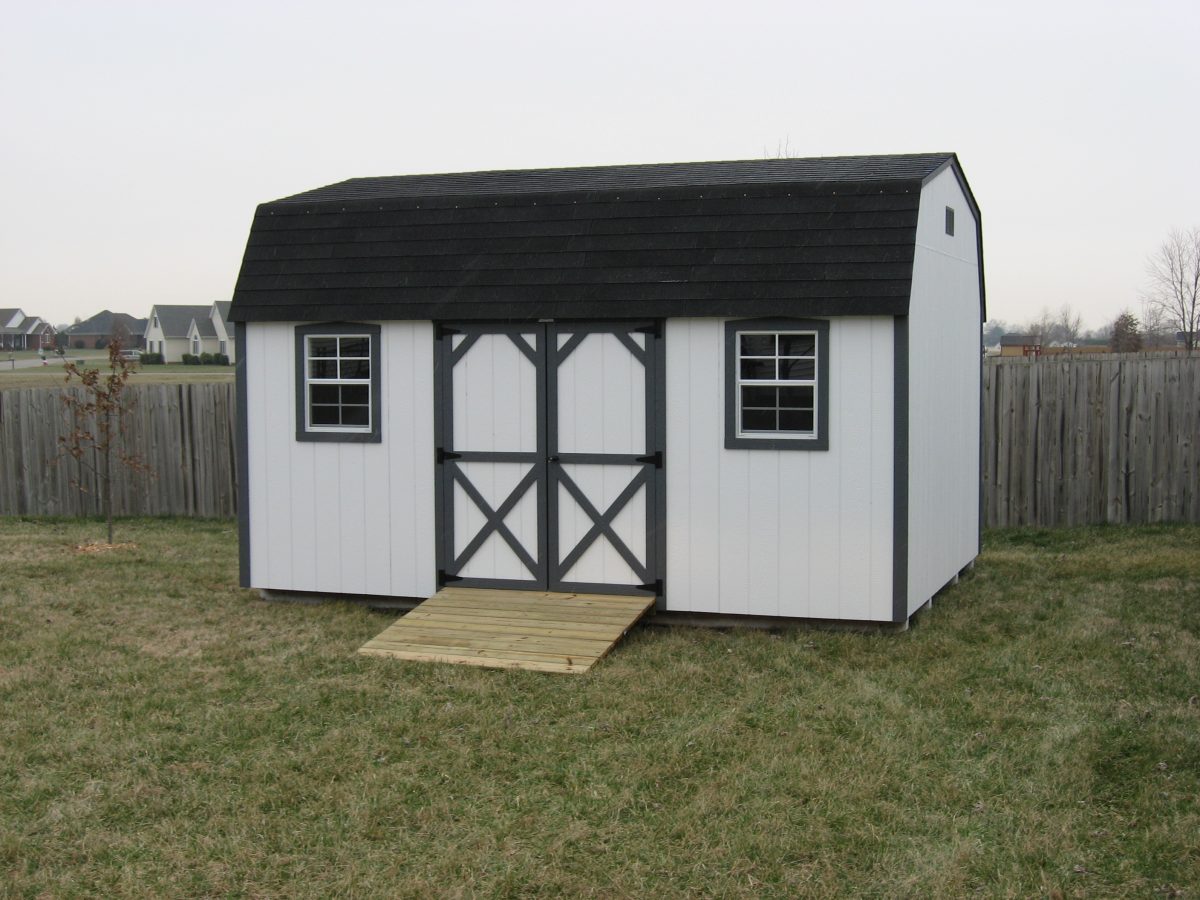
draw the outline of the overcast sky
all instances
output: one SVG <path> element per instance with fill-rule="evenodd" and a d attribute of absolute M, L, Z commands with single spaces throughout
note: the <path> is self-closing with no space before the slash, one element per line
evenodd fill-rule
<path fill-rule="evenodd" d="M 0 43 L 0 302 L 61 324 L 106 308 L 145 316 L 153 303 L 201 303 L 230 298 L 255 204 L 348 177 L 501 168 L 761 158 L 784 148 L 792 156 L 957 151 L 983 213 L 989 317 L 1021 322 L 1070 303 L 1091 327 L 1111 321 L 1124 306 L 1139 312 L 1145 260 L 1173 226 L 1200 225 L 1199 4 L 1195 2 L 880 3 L 638 2 L 227 2 L 5 1 Z"/>

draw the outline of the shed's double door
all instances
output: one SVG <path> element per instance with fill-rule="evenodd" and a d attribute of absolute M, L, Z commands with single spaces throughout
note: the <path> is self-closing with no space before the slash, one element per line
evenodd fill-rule
<path fill-rule="evenodd" d="M 662 470 L 662 405 L 657 388 L 661 365 L 660 332 L 653 323 L 540 323 L 518 326 L 469 324 L 441 326 L 437 337 L 439 558 L 440 581 L 465 586 L 618 593 L 655 593 L 662 585 L 657 551 Z"/>

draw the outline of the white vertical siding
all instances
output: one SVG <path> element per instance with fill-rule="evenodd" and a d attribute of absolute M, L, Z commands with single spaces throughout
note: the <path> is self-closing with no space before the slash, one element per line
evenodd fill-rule
<path fill-rule="evenodd" d="M 667 453 L 667 609 L 682 611 L 887 621 L 892 617 L 893 325 L 889 317 L 832 319 L 830 326 L 830 446 L 828 451 L 724 450 L 724 321 L 715 319 L 673 319 L 666 322 Z"/>
<path fill-rule="evenodd" d="M 558 453 L 644 454 L 647 450 L 646 419 L 646 367 L 614 333 L 595 332 L 587 335 L 556 368 L 557 432 L 552 437 Z M 641 465 L 605 464 L 562 464 L 561 471 L 600 513 L 604 513 L 642 471 Z M 597 584 L 637 585 L 645 581 L 605 535 L 598 537 L 563 576 L 564 581 Z M 594 525 L 593 520 L 561 482 L 556 490 L 557 522 L 550 525 L 557 529 L 558 557 L 553 562 L 559 566 Z M 646 506 L 649 491 L 642 485 L 611 522 L 614 533 L 642 566 L 647 562 Z M 645 336 L 638 334 L 630 338 L 644 350 Z M 561 332 L 558 338 L 559 349 L 573 336 Z"/>
<path fill-rule="evenodd" d="M 979 521 L 980 325 L 979 267 L 976 224 L 953 172 L 948 168 L 923 188 L 918 223 L 909 319 L 910 365 L 909 538 L 908 605 L 911 614 L 977 555 Z M 945 234 L 945 207 L 954 208 L 955 235 Z"/>
<path fill-rule="evenodd" d="M 294 323 L 252 323 L 247 326 L 245 353 L 248 406 L 250 549 L 251 586 L 258 588 L 418 597 L 431 595 L 435 588 L 433 414 L 433 336 L 430 322 L 394 322 L 381 325 L 381 424 L 383 440 L 378 444 L 303 443 L 295 440 L 295 396 Z"/>

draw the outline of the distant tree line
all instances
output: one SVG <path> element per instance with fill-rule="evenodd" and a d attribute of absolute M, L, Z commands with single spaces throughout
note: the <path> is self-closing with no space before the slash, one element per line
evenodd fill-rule
<path fill-rule="evenodd" d="M 1003 335 L 1015 333 L 1030 335 L 1043 347 L 1083 348 L 1103 345 L 1116 352 L 1174 348 L 1181 345 L 1190 356 L 1200 339 L 1200 227 L 1172 230 L 1158 250 L 1146 259 L 1148 285 L 1141 295 L 1141 320 L 1127 307 L 1122 309 L 1114 320 L 1097 328 L 1083 330 L 1081 315 L 1066 303 L 1055 314 L 1046 309 L 1035 319 L 1021 324 L 992 318 L 983 324 L 983 343 L 989 347 L 997 345 Z"/>

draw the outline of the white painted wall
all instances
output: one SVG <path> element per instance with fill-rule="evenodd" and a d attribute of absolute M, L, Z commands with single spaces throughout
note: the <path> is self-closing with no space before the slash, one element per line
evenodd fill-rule
<path fill-rule="evenodd" d="M 479 337 L 452 368 L 451 385 L 453 411 L 449 449 L 454 451 L 531 452 L 537 451 L 537 369 L 507 334 L 486 334 Z M 529 580 L 533 575 L 498 532 L 493 532 L 457 574 L 467 578 Z M 473 462 L 457 463 L 461 471 L 494 510 L 500 506 L 532 468 L 532 463 Z M 456 480 L 452 490 L 454 534 L 453 553 L 456 559 L 486 523 L 485 516 Z M 532 559 L 538 559 L 538 491 L 531 485 L 504 521 Z M 535 349 L 540 338 L 537 332 L 516 336 Z M 455 350 L 466 340 L 462 335 L 451 339 Z"/>
<path fill-rule="evenodd" d="M 979 263 L 977 249 L 977 225 L 953 172 L 947 169 L 923 187 L 918 223 L 909 318 L 910 363 L 909 542 L 908 612 L 915 611 L 977 556 L 979 523 L 980 331 Z M 945 207 L 955 209 L 955 235 L 945 234 Z"/>
<path fill-rule="evenodd" d="M 226 325 L 217 312 L 215 303 L 210 310 L 209 316 L 217 336 L 216 349 L 212 352 L 219 353 L 224 353 L 228 358 L 230 365 L 235 364 L 237 356 L 234 327 Z M 224 349 L 220 346 L 224 342 Z"/>
<path fill-rule="evenodd" d="M 557 450 L 561 453 L 613 453 L 642 455 L 648 451 L 646 431 L 646 368 L 613 333 L 593 333 L 586 336 L 557 369 Z M 595 540 L 564 576 L 567 582 L 637 586 L 645 581 L 603 535 Z M 561 472 L 572 480 L 598 511 L 605 512 L 641 471 L 642 466 L 610 464 L 598 465 L 564 465 Z M 613 531 L 642 566 L 647 564 L 646 503 L 651 502 L 647 487 L 642 485 L 611 522 Z M 593 526 L 593 522 L 561 483 L 557 488 L 559 563 L 568 556 Z M 643 350 L 646 346 L 646 335 L 636 334 L 629 336 Z M 569 329 L 558 334 L 559 349 L 570 339 Z"/>
<path fill-rule="evenodd" d="M 246 328 L 245 362 L 248 394 L 250 582 L 254 588 L 418 597 L 429 597 L 435 590 L 436 571 L 434 514 L 433 333 L 429 322 L 381 322 L 381 413 L 382 443 L 356 444 L 296 442 L 295 435 L 294 323 L 249 323 Z"/>
<path fill-rule="evenodd" d="M 667 527 L 666 607 L 674 611 L 886 621 L 892 619 L 893 325 L 891 317 L 833 318 L 830 325 L 830 445 L 828 451 L 724 450 L 724 321 L 715 319 L 671 319 L 666 325 L 667 433 L 666 445 Z"/>

